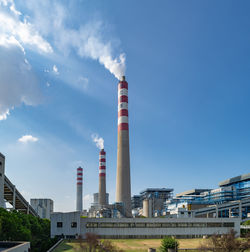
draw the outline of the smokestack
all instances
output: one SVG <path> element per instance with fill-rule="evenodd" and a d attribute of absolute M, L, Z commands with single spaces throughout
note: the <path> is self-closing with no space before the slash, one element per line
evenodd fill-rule
<path fill-rule="evenodd" d="M 76 211 L 78 211 L 82 212 L 83 199 L 82 194 L 82 184 L 83 170 L 80 166 L 78 169 L 77 167 L 77 192 L 76 207 Z"/>
<path fill-rule="evenodd" d="M 129 135 L 128 112 L 128 84 L 125 79 L 124 75 L 118 85 L 118 134 L 117 157 L 117 170 L 116 193 L 116 202 L 119 202 L 123 204 L 125 216 L 128 217 L 132 217 L 131 208 L 131 195 L 130 172 L 130 166 L 129 143 Z"/>
<path fill-rule="evenodd" d="M 0 206 L 1 208 L 5 208 L 4 193 L 4 186 L 5 170 L 5 157 L 4 155 L 0 153 Z"/>
<path fill-rule="evenodd" d="M 99 206 L 103 207 L 104 206 L 106 205 L 106 152 L 102 149 L 99 154 L 99 191 L 98 200 Z"/>

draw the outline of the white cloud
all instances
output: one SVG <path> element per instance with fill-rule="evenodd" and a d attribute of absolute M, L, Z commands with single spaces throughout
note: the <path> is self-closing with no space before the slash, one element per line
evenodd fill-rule
<path fill-rule="evenodd" d="M 84 209 L 88 209 L 91 205 L 91 203 L 93 203 L 92 195 L 90 194 L 88 194 L 84 196 L 83 199 L 83 207 Z"/>
<path fill-rule="evenodd" d="M 115 47 L 110 39 L 105 40 L 104 31 L 105 24 L 103 22 L 97 21 L 90 22 L 83 24 L 77 29 L 70 28 L 66 26 L 67 21 L 66 18 L 71 15 L 64 6 L 58 1 L 53 1 L 53 2 L 46 0 L 41 1 L 32 0 L 23 2 L 34 14 L 33 21 L 34 26 L 43 34 L 46 36 L 50 35 L 53 39 L 54 44 L 61 53 L 66 54 L 70 52 L 73 48 L 77 52 L 80 57 L 90 58 L 96 60 L 112 73 L 116 78 L 120 79 L 125 72 L 125 54 L 121 53 L 116 57 L 113 56 Z M 52 8 L 54 11 L 52 16 L 50 12 Z"/>
<path fill-rule="evenodd" d="M 31 135 L 26 135 L 22 136 L 22 137 L 18 139 L 18 141 L 23 143 L 32 142 L 37 142 L 38 140 L 38 138 L 34 137 Z"/>
<path fill-rule="evenodd" d="M 104 149 L 104 139 L 103 138 L 98 136 L 98 134 L 92 134 L 91 137 L 93 141 L 99 149 Z"/>
<path fill-rule="evenodd" d="M 25 19 L 22 21 L 19 16 L 22 14 L 16 10 L 14 5 L 10 3 L 13 1 L 6 1 L 4 2 L 0 2 L 0 4 L 1 4 L 5 6 L 10 5 L 11 13 L 4 12 L 3 10 L 0 10 L 0 24 L 1 22 L 0 31 L 0 38 L 4 37 L 8 38 L 10 37 L 14 37 L 20 44 L 30 46 L 31 48 L 32 49 L 37 50 L 37 49 L 41 52 L 49 53 L 53 52 L 53 50 L 50 44 L 39 34 L 38 30 L 36 30 L 34 26 Z M 10 14 L 14 12 L 14 16 Z M 6 5 L 4 4 L 7 3 Z"/>
<path fill-rule="evenodd" d="M 53 65 L 53 71 L 55 74 L 59 74 L 59 73 L 58 69 L 56 65 Z"/>
<path fill-rule="evenodd" d="M 6 119 L 9 114 L 11 109 L 22 104 L 31 105 L 36 105 L 41 102 L 41 98 L 40 91 L 37 78 L 33 72 L 31 67 L 25 56 L 24 50 L 18 41 L 13 37 L 8 38 L 10 39 L 4 38 L 0 39 L 0 80 L 0 120 Z"/>

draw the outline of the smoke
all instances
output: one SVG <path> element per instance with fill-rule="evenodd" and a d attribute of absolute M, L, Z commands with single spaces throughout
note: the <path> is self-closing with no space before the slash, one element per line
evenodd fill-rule
<path fill-rule="evenodd" d="M 99 150 L 104 149 L 104 139 L 103 138 L 98 136 L 98 134 L 92 134 L 91 136 L 94 143 L 96 144 L 97 148 L 101 149 Z"/>
<path fill-rule="evenodd" d="M 107 38 L 106 28 L 108 25 L 99 20 L 94 20 L 81 24 L 77 29 L 67 26 L 71 23 L 70 14 L 67 8 L 59 1 L 55 1 L 45 0 L 41 1 L 33 0 L 23 1 L 23 3 L 32 13 L 29 19 L 32 19 L 34 27 L 36 27 L 42 35 L 51 37 L 54 45 L 62 54 L 70 54 L 72 49 L 81 57 L 96 60 L 114 75 L 119 80 L 125 73 L 125 53 L 119 53 L 115 56 L 114 56 L 116 48 L 119 43 L 118 39 Z M 53 9 L 53 15 L 51 15 L 51 9 Z"/>

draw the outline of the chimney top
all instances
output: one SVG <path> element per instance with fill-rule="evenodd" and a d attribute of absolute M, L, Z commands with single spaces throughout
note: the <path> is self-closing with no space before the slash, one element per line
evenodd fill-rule
<path fill-rule="evenodd" d="M 125 76 L 122 76 L 121 80 L 124 81 L 125 81 Z"/>

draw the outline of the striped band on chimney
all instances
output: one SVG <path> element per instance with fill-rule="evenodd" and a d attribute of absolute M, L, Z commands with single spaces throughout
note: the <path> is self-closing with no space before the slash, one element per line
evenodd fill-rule
<path fill-rule="evenodd" d="M 99 176 L 106 176 L 106 152 L 102 149 L 99 154 Z"/>
<path fill-rule="evenodd" d="M 127 130 L 129 129 L 128 124 L 128 84 L 125 80 L 121 80 L 119 83 L 118 90 L 118 131 L 123 130 Z"/>
<path fill-rule="evenodd" d="M 78 169 L 77 167 L 77 185 L 82 185 L 83 170 L 80 166 Z"/>

